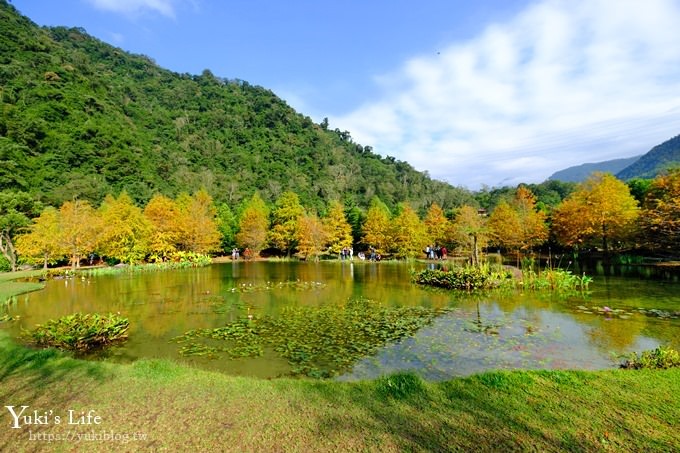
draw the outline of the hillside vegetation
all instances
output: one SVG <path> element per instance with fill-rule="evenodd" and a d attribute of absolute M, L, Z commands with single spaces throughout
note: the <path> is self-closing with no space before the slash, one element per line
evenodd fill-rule
<path fill-rule="evenodd" d="M 567 168 L 554 173 L 547 179 L 568 182 L 584 182 L 591 174 L 598 172 L 603 172 L 616 174 L 636 162 L 641 156 L 632 157 L 605 161 L 594 163 L 587 163 Z"/>
<path fill-rule="evenodd" d="M 297 193 L 306 206 L 321 208 L 330 199 L 365 207 L 375 194 L 389 206 L 408 200 L 418 209 L 435 201 L 447 208 L 473 199 L 469 191 L 435 180 L 390 156 L 382 157 L 352 140 L 349 132 L 329 129 L 327 121 L 317 124 L 292 109 L 272 92 L 244 81 L 219 78 L 206 69 L 201 75 L 178 74 L 161 68 L 146 56 L 133 55 L 93 38 L 80 28 L 40 27 L 18 13 L 11 4 L 0 1 L 0 189 L 29 191 L 48 204 L 57 205 L 77 197 L 99 205 L 106 194 L 127 191 L 138 204 L 145 204 L 156 192 L 173 197 L 182 191 L 193 192 L 204 186 L 217 202 L 238 203 L 258 190 L 268 203 L 287 190 Z"/>
<path fill-rule="evenodd" d="M 643 178 L 652 179 L 671 168 L 680 166 L 680 134 L 656 146 L 638 160 L 615 175 L 622 180 L 629 180 L 635 178 Z"/>

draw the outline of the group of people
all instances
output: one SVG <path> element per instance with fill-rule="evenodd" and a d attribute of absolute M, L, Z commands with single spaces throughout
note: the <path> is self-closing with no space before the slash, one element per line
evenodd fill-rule
<path fill-rule="evenodd" d="M 425 248 L 424 252 L 426 256 L 426 259 L 430 259 L 432 260 L 437 259 L 441 260 L 447 258 L 447 250 L 445 247 L 441 247 L 437 245 L 429 245 Z"/>
<path fill-rule="evenodd" d="M 233 248 L 231 252 L 232 261 L 233 260 L 239 260 L 241 255 L 240 250 L 237 248 Z M 243 256 L 246 260 L 250 259 L 252 255 L 251 250 L 247 247 L 246 247 L 243 252 Z"/>
<path fill-rule="evenodd" d="M 353 248 L 351 247 L 345 247 L 341 250 L 340 255 L 340 259 L 343 260 L 350 259 L 348 260 L 353 260 Z"/>

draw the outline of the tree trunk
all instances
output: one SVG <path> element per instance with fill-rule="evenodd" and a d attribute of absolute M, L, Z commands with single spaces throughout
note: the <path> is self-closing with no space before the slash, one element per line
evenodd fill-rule
<path fill-rule="evenodd" d="M 479 262 L 478 243 L 478 239 L 476 235 L 473 235 L 473 264 L 476 268 L 477 267 L 479 266 Z"/>
<path fill-rule="evenodd" d="M 4 232 L 0 234 L 0 250 L 5 257 L 6 257 L 10 264 L 12 273 L 17 270 L 16 265 L 17 258 L 16 257 L 16 251 L 11 240 L 8 233 Z"/>

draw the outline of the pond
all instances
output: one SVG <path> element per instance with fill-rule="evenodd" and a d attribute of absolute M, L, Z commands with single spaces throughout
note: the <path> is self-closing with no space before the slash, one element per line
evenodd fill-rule
<path fill-rule="evenodd" d="M 3 313 L 20 319 L 1 324 L 15 336 L 46 321 L 76 312 L 120 313 L 130 320 L 129 341 L 107 353 L 106 360 L 130 361 L 145 357 L 168 358 L 235 375 L 270 377 L 294 374 L 313 374 L 291 365 L 291 357 L 306 366 L 317 359 L 342 380 L 364 379 L 398 371 L 412 370 L 433 381 L 494 369 L 600 369 L 616 367 L 621 354 L 668 345 L 680 350 L 680 283 L 676 272 L 611 272 L 609 276 L 596 276 L 587 293 L 564 294 L 509 291 L 475 294 L 440 291 L 418 286 L 410 282 L 411 265 L 388 262 L 239 262 L 189 269 L 90 276 L 48 281 L 44 290 L 15 297 L 4 306 Z M 392 337 L 375 325 L 398 322 L 404 318 L 401 334 Z M 256 342 L 257 354 L 251 347 L 253 326 L 263 327 L 259 333 L 269 332 L 271 341 Z M 314 355 L 302 345 L 305 340 L 326 344 L 326 355 Z M 218 338 L 205 333 L 229 325 L 228 342 L 222 329 Z M 415 263 L 416 271 L 427 266 L 423 263 Z M 271 331 L 278 326 L 286 330 L 278 333 Z M 356 334 L 355 325 L 365 329 Z M 332 354 L 343 355 L 336 362 Z"/>

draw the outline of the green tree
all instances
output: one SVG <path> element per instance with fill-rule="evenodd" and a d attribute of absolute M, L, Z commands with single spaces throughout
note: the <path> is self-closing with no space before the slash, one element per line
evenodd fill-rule
<path fill-rule="evenodd" d="M 371 201 L 363 227 L 363 242 L 366 246 L 375 248 L 378 254 L 387 254 L 390 244 L 390 222 L 391 214 L 387 207 L 378 197 L 374 197 Z"/>
<path fill-rule="evenodd" d="M 248 249 L 253 256 L 257 256 L 264 246 L 266 242 L 269 222 L 268 219 L 268 209 L 258 192 L 255 192 L 242 211 L 239 221 L 239 230 L 236 236 L 237 243 L 243 248 Z"/>
<path fill-rule="evenodd" d="M 106 196 L 99 209 L 99 216 L 101 223 L 101 228 L 98 240 L 98 249 L 101 255 L 116 259 L 129 264 L 143 262 L 149 250 L 149 241 L 152 235 L 152 226 L 139 207 L 135 206 L 132 200 L 127 193 L 123 192 L 116 198 L 110 195 Z"/>
<path fill-rule="evenodd" d="M 231 250 L 236 247 L 236 233 L 238 230 L 238 223 L 236 217 L 230 207 L 226 203 L 222 203 L 217 208 L 217 226 L 221 236 L 221 250 L 226 253 L 231 253 Z"/>
<path fill-rule="evenodd" d="M 411 206 L 406 204 L 400 206 L 400 212 L 394 219 L 390 228 L 391 248 L 397 258 L 412 258 L 421 253 L 428 243 L 428 237 L 425 226 Z"/>
<path fill-rule="evenodd" d="M 595 173 L 588 179 L 557 208 L 553 214 L 553 231 L 557 239 L 561 244 L 569 246 L 577 246 L 581 244 L 594 245 L 598 243 L 607 255 L 613 242 L 624 242 L 634 237 L 636 230 L 636 223 L 639 213 L 638 203 L 631 194 L 627 185 L 612 175 L 605 173 Z"/>
<path fill-rule="evenodd" d="M 38 218 L 34 219 L 34 223 L 30 227 L 27 233 L 19 235 L 16 239 L 16 248 L 19 255 L 26 261 L 33 263 L 42 262 L 44 269 L 64 256 L 65 252 L 60 241 L 60 222 L 58 210 L 52 207 L 47 207 L 42 212 Z"/>
<path fill-rule="evenodd" d="M 324 223 L 327 234 L 328 250 L 331 254 L 338 255 L 343 248 L 347 247 L 351 247 L 353 242 L 351 225 L 347 222 L 343 208 L 339 201 L 334 200 L 330 202 L 327 216 L 324 219 Z"/>
<path fill-rule="evenodd" d="M 277 200 L 271 215 L 272 219 L 272 225 L 269 234 L 269 241 L 273 246 L 286 253 L 286 256 L 290 257 L 293 250 L 296 248 L 299 235 L 299 220 L 305 214 L 304 209 L 300 203 L 298 195 L 293 192 L 288 191 L 283 193 Z"/>
<path fill-rule="evenodd" d="M 2 191 L 0 194 L 0 251 L 7 260 L 12 271 L 16 271 L 17 265 L 17 253 L 14 243 L 15 237 L 31 224 L 31 218 L 39 215 L 40 211 L 41 205 L 28 194 L 24 192 L 8 191 Z"/>

